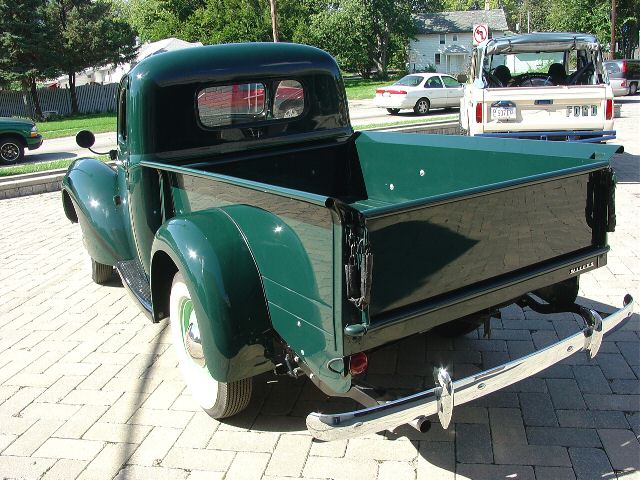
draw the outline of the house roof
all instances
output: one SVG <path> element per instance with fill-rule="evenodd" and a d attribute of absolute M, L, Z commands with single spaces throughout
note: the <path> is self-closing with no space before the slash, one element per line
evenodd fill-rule
<path fill-rule="evenodd" d="M 494 9 L 490 10 L 454 11 L 416 14 L 414 17 L 417 24 L 419 34 L 472 32 L 474 24 L 483 23 L 487 23 L 490 29 L 500 31 L 507 31 L 508 27 L 505 14 L 503 9 Z"/>

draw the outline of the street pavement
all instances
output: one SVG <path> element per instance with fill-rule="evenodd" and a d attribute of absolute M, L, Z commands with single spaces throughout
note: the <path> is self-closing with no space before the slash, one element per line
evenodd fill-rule
<path fill-rule="evenodd" d="M 623 328 L 607 336 L 597 357 L 589 362 L 582 352 L 526 381 L 455 409 L 452 424 L 445 432 L 436 421 L 426 434 L 403 426 L 394 433 L 325 443 L 313 441 L 305 428 L 305 416 L 312 411 L 340 411 L 354 407 L 349 401 L 324 397 L 309 381 L 264 375 L 255 379 L 255 395 L 249 408 L 239 416 L 218 423 L 199 410 L 181 379 L 166 322 L 152 325 L 138 310 L 117 281 L 107 286 L 95 286 L 88 276 L 79 227 L 69 223 L 63 215 L 59 192 L 0 201 L 4 224 L 0 234 L 0 478 L 5 479 L 260 479 L 430 480 L 499 479 L 536 480 L 640 478 L 640 316 L 636 313 Z M 435 359 L 452 364 L 454 378 L 495 366 L 580 330 L 574 315 L 543 316 L 512 306 L 502 309 L 502 319 L 492 319 L 492 339 L 483 338 L 476 332 L 453 341 L 426 334 L 378 351 L 370 357 L 369 381 L 400 390 L 430 387 L 432 364 Z M 623 103 L 623 117 L 616 124 L 627 152 L 613 161 L 618 175 L 616 232 L 610 235 L 611 252 L 607 266 L 581 276 L 581 300 L 604 312 L 621 306 L 625 292 L 640 298 L 640 184 L 639 99 Z"/>

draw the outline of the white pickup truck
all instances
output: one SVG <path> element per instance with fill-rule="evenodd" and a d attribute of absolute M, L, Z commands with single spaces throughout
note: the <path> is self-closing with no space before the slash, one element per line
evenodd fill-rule
<path fill-rule="evenodd" d="M 474 136 L 507 137 L 588 142 L 602 142 L 616 138 L 613 128 L 613 92 L 607 81 L 607 73 L 603 67 L 601 47 L 594 35 L 576 33 L 534 33 L 494 38 L 483 42 L 474 49 L 471 64 L 470 83 L 466 84 L 460 111 L 460 127 L 462 132 Z"/>

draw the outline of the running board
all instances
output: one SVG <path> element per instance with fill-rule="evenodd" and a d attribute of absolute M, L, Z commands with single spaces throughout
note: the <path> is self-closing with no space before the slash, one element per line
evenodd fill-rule
<path fill-rule="evenodd" d="M 116 263 L 115 268 L 122 281 L 127 291 L 136 302 L 141 306 L 143 311 L 152 322 L 152 308 L 150 284 L 146 274 L 138 260 L 134 260 L 122 261 Z"/>

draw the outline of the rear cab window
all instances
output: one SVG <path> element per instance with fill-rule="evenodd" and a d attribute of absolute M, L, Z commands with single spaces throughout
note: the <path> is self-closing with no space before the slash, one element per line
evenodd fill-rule
<path fill-rule="evenodd" d="M 254 124 L 270 120 L 291 119 L 299 117 L 304 113 L 305 105 L 305 99 L 304 88 L 299 81 L 290 79 L 271 82 L 258 82 L 236 83 L 211 86 L 198 90 L 196 97 L 198 118 L 203 127 L 210 128 L 215 128 L 247 124 Z"/>

